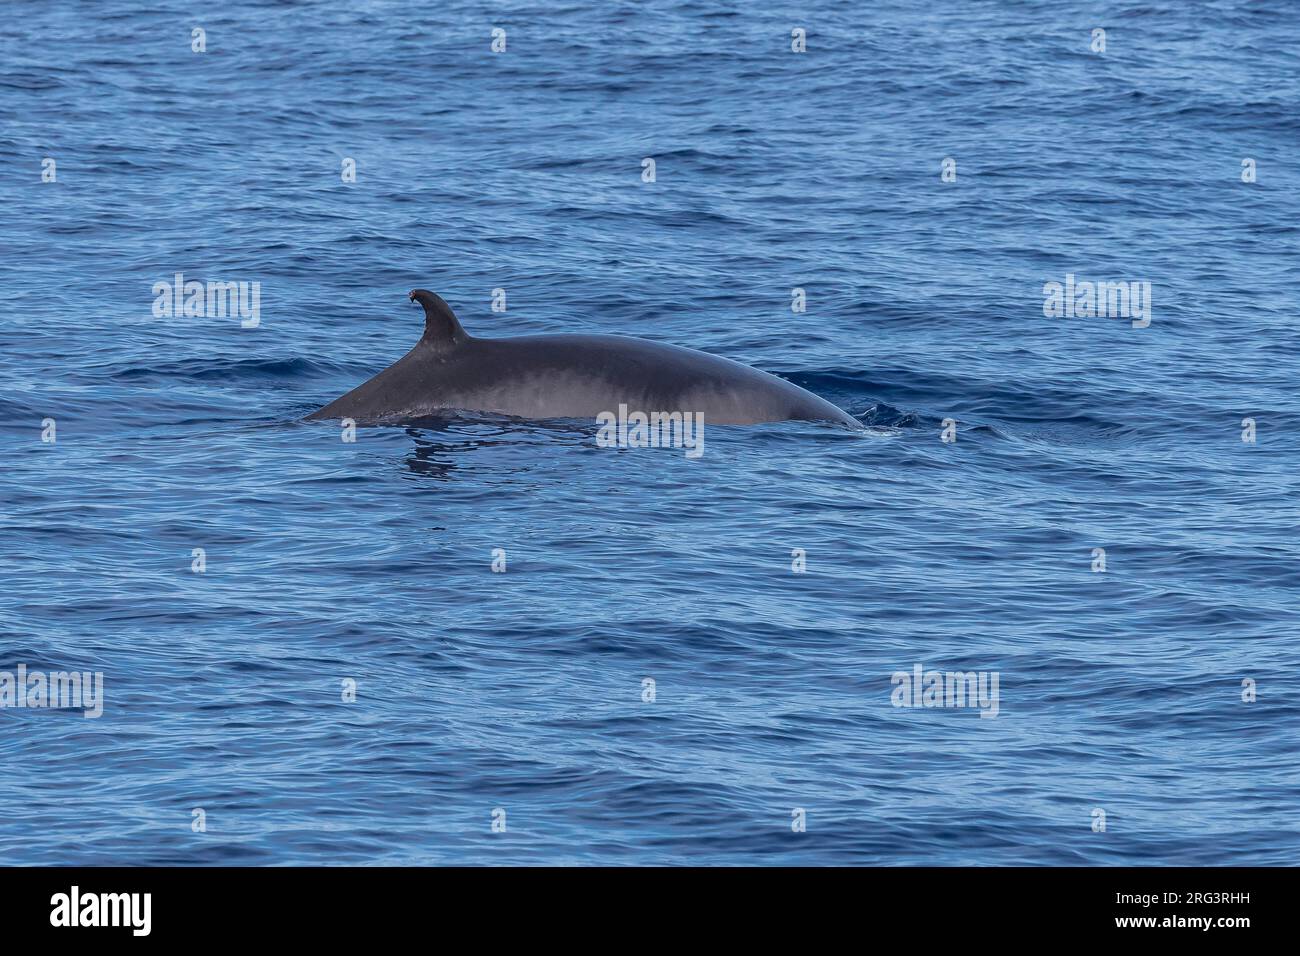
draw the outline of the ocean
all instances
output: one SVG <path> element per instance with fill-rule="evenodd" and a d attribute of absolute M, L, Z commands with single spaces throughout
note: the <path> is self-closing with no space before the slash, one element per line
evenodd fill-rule
<path fill-rule="evenodd" d="M 1300 9 L 1286 4 L 1210 2 L 732 3 L 226 3 L 10 3 L 0 31 L 0 859 L 8 864 L 1293 865 L 1300 847 L 1297 451 Z M 613 332 L 710 351 L 780 375 L 850 411 L 862 430 L 810 422 L 708 427 L 706 450 L 599 447 L 592 422 L 526 422 L 478 416 L 355 430 L 302 418 L 399 358 L 421 335 L 417 286 L 444 296 L 473 335 Z M 167 298 L 181 281 L 245 283 L 244 312 L 186 314 Z M 103 679 L 94 707 L 58 706 L 31 676 L 75 673 Z"/>

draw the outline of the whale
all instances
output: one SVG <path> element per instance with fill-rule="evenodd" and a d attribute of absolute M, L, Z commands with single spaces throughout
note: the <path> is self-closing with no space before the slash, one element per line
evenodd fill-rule
<path fill-rule="evenodd" d="M 861 424 L 839 407 L 780 377 L 705 351 L 625 336 L 606 334 L 546 334 L 480 338 L 467 333 L 446 301 L 430 290 L 414 289 L 408 299 L 424 307 L 425 326 L 422 337 L 406 355 L 364 383 L 305 417 L 307 421 L 349 418 L 360 424 L 393 424 L 460 413 L 498 415 L 533 420 L 598 418 L 622 407 L 644 413 L 693 414 L 712 425 L 742 425 L 786 421 L 820 421 L 861 428 Z"/>

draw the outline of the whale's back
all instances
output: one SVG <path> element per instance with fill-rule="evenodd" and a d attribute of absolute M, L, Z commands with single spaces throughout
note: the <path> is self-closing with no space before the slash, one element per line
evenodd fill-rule
<path fill-rule="evenodd" d="M 470 340 L 446 363 L 435 362 L 430 374 L 440 375 L 439 400 L 455 407 L 528 418 L 594 418 L 602 412 L 617 412 L 620 404 L 630 411 L 700 413 L 713 424 L 739 424 L 796 419 L 827 420 L 857 424 L 841 410 L 784 379 L 725 358 L 689 348 L 616 335 L 558 334 Z"/>
<path fill-rule="evenodd" d="M 626 407 L 627 412 L 700 414 L 711 424 L 747 424 L 788 420 L 824 420 L 857 426 L 857 422 L 836 406 L 783 379 L 723 357 L 693 349 L 624 336 L 601 334 L 555 334 L 476 339 L 465 332 L 444 300 L 425 290 L 414 290 L 410 297 L 425 306 L 426 334 L 407 355 L 360 386 L 312 414 L 309 419 L 352 418 L 359 422 L 398 422 L 457 410 L 534 419 L 594 418 Z"/>

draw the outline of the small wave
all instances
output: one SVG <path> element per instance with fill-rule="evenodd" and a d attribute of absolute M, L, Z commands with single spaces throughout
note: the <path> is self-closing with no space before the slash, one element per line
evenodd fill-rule
<path fill-rule="evenodd" d="M 348 365 L 296 357 L 295 358 L 227 360 L 219 359 L 195 359 L 150 366 L 141 366 L 118 370 L 109 375 L 113 381 L 168 380 L 221 381 L 261 380 L 298 380 L 335 375 L 349 370 Z"/>

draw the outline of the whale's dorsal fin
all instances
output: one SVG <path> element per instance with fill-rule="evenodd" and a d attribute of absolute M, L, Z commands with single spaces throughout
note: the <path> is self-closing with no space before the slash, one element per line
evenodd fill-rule
<path fill-rule="evenodd" d="M 425 313 L 425 331 L 420 343 L 443 347 L 455 346 L 470 337 L 463 329 L 450 306 L 440 297 L 434 293 L 423 289 L 414 289 L 409 294 L 409 300 L 419 302 Z"/>

